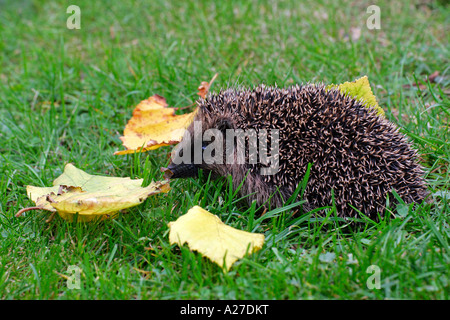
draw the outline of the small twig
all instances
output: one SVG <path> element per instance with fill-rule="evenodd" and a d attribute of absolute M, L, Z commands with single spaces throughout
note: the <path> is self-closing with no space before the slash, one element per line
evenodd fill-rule
<path fill-rule="evenodd" d="M 262 214 L 261 213 L 261 217 L 265 215 L 268 209 L 266 209 L 268 208 L 264 206 L 264 210 Z"/>

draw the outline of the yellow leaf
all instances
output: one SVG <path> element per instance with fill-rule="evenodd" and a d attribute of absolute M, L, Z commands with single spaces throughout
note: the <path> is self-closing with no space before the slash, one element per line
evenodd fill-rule
<path fill-rule="evenodd" d="M 78 213 L 78 221 L 90 221 L 98 217 L 105 218 L 114 217 L 120 210 L 138 205 L 151 195 L 170 191 L 168 181 L 152 182 L 148 187 L 141 187 L 144 179 L 134 179 L 118 177 L 111 177 L 91 175 L 77 168 L 71 164 L 67 164 L 62 175 L 55 179 L 53 183 L 53 187 L 43 187 L 27 186 L 27 193 L 30 199 L 36 203 L 36 207 L 30 209 L 41 209 L 56 212 L 62 217 L 67 220 L 72 221 L 75 214 Z M 29 208 L 24 208 L 15 215 L 18 216 Z"/>
<path fill-rule="evenodd" d="M 175 109 L 167 107 L 166 99 L 161 96 L 155 95 L 145 100 L 141 101 L 134 109 L 132 117 L 128 122 L 124 130 L 124 135 L 120 137 L 126 150 L 118 151 L 114 154 L 119 155 L 138 152 L 143 152 L 156 149 L 163 146 L 167 146 L 176 144 L 181 140 L 186 129 L 193 120 L 196 111 L 187 114 L 175 115 Z"/>
<path fill-rule="evenodd" d="M 336 85 L 330 85 L 326 88 L 329 89 L 334 87 L 338 87 L 341 92 L 350 96 L 357 100 L 361 100 L 367 107 L 372 108 L 376 110 L 378 114 L 384 116 L 384 110 L 378 105 L 377 100 L 372 91 L 370 85 L 367 75 L 352 82 L 346 82 L 342 84 Z"/>
<path fill-rule="evenodd" d="M 235 229 L 226 225 L 216 216 L 198 206 L 194 206 L 184 215 L 180 217 L 174 222 L 170 222 L 168 225 L 170 229 L 169 240 L 171 244 L 176 243 L 181 246 L 186 242 L 190 249 L 199 252 L 220 266 L 224 266 L 227 271 L 233 264 L 247 253 L 252 253 L 262 248 L 264 241 L 264 235 L 251 233 Z"/>
<path fill-rule="evenodd" d="M 192 122 L 197 111 L 197 109 L 188 114 L 176 115 L 174 108 L 168 108 L 165 98 L 159 95 L 154 95 L 151 97 L 142 101 L 135 107 L 132 117 L 128 122 L 124 130 L 124 135 L 120 137 L 126 150 L 116 151 L 114 155 L 120 155 L 138 152 L 143 152 L 156 149 L 163 146 L 167 146 L 177 144 L 182 138 L 186 129 Z M 215 74 L 212 79 L 208 82 L 203 81 L 198 88 L 198 95 L 204 99 L 211 86 L 218 74 Z"/>

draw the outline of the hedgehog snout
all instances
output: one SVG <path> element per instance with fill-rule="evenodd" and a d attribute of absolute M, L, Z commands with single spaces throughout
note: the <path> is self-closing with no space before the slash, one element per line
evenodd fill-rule
<path fill-rule="evenodd" d="M 203 168 L 203 153 L 200 154 L 201 158 L 199 160 L 195 155 L 196 151 L 193 144 L 188 144 L 183 141 L 173 151 L 171 161 L 167 168 L 172 172 L 171 178 L 181 178 L 198 177 L 199 169 Z M 201 151 L 202 153 L 209 143 L 207 142 L 202 142 Z M 188 152 L 185 154 L 186 150 Z M 190 138 L 188 141 L 190 142 Z"/>
<path fill-rule="evenodd" d="M 198 175 L 198 167 L 194 164 L 188 164 L 184 163 L 178 164 L 171 162 L 167 168 L 174 174 L 170 177 L 173 178 L 180 178 L 197 177 Z"/>

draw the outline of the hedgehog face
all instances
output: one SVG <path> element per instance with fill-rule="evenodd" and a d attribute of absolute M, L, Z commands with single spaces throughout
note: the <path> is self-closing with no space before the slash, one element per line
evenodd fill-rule
<path fill-rule="evenodd" d="M 269 131 L 265 129 L 249 128 L 244 129 L 231 119 L 226 117 L 208 118 L 201 110 L 186 132 L 181 142 L 174 150 L 172 154 L 172 160 L 168 168 L 173 173 L 172 178 L 196 177 L 199 169 L 204 169 L 207 173 L 211 172 L 215 176 L 226 176 L 230 174 L 234 176 L 240 176 L 251 169 L 259 169 L 260 175 L 272 175 L 278 172 L 278 161 L 279 133 L 277 129 Z M 266 145 L 270 140 L 270 146 Z"/>
<path fill-rule="evenodd" d="M 201 169 L 216 176 L 224 175 L 227 169 L 226 167 L 227 155 L 226 134 L 228 130 L 233 130 L 233 126 L 232 122 L 225 119 L 221 119 L 215 122 L 207 121 L 200 109 L 198 114 L 191 125 L 187 129 L 182 140 L 174 149 L 172 153 L 171 162 L 167 168 L 173 172 L 172 178 L 176 178 L 197 177 L 199 169 Z M 233 150 L 228 149 L 231 153 L 231 157 L 234 157 Z"/>

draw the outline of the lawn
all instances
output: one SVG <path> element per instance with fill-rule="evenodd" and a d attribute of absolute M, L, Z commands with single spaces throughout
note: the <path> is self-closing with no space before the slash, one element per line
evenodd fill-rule
<path fill-rule="evenodd" d="M 245 2 L 155 1 L 4 1 L 0 2 L 0 280 L 0 299 L 449 299 L 450 141 L 449 7 L 442 1 L 376 1 L 380 11 L 379 29 L 368 29 L 368 8 L 372 3 L 364 1 L 249 1 Z M 202 81 L 208 81 L 216 72 L 218 76 L 211 90 L 240 85 L 275 84 L 281 87 L 304 82 L 342 83 L 367 75 L 380 105 L 389 119 L 409 137 L 420 155 L 433 201 L 413 208 L 403 205 L 394 208 L 380 221 L 367 220 L 359 225 L 342 225 L 331 216 L 312 218 L 307 215 L 293 216 L 295 208 L 286 207 L 260 219 L 251 208 L 240 207 L 226 179 L 208 182 L 195 179 L 178 180 L 171 183 L 172 192 L 148 198 L 143 204 L 123 212 L 117 219 L 91 223 L 71 223 L 58 217 L 47 223 L 48 211 L 31 211 L 14 218 L 16 211 L 33 204 L 26 195 L 25 185 L 50 186 L 68 162 L 91 174 L 143 178 L 145 183 L 163 179 L 159 168 L 167 165 L 171 146 L 144 153 L 118 156 L 113 152 L 123 149 L 120 137 L 135 105 L 154 94 L 164 96 L 171 107 L 187 107 L 197 100 L 197 88 Z M 239 261 L 227 272 L 187 247 L 169 245 L 167 223 L 176 219 L 195 205 L 202 206 L 235 228 L 265 234 L 266 242 L 261 250 Z M 75 3 L 81 10 L 80 29 L 69 29 L 67 7 Z M 79 288 L 71 285 L 75 269 L 79 271 Z M 431 81 L 425 80 L 436 71 L 440 74 Z"/>

